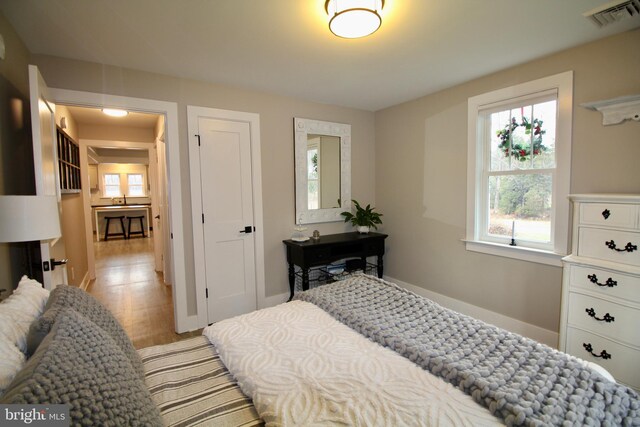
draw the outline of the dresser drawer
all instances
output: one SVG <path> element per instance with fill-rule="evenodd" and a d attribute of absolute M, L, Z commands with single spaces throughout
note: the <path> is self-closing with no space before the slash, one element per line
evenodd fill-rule
<path fill-rule="evenodd" d="M 631 386 L 636 389 L 640 388 L 640 351 L 616 343 L 596 335 L 571 327 L 567 327 L 567 339 L 566 352 L 587 361 L 593 362 L 599 364 L 612 374 L 616 380 Z M 600 355 L 603 350 L 612 357 L 608 359 L 593 356 L 591 353 Z M 591 345 L 591 351 L 585 350 L 585 345 Z"/>
<path fill-rule="evenodd" d="M 610 297 L 619 298 L 626 301 L 640 303 L 640 277 L 626 274 L 615 271 L 610 271 L 594 267 L 588 267 L 576 265 L 570 265 L 570 285 L 572 290 L 585 290 L 591 292 L 596 292 L 606 297 Z"/>
<path fill-rule="evenodd" d="M 569 308 L 568 321 L 569 325 L 575 326 L 618 340 L 623 341 L 632 345 L 640 346 L 640 311 L 632 308 L 589 296 L 577 293 L 570 293 L 569 298 Z"/>
<path fill-rule="evenodd" d="M 640 266 L 640 233 L 601 229 L 595 228 L 580 227 L 578 234 L 578 256 L 601 259 L 619 263 Z M 630 250 L 625 250 L 626 246 Z"/>
<path fill-rule="evenodd" d="M 331 252 L 329 248 L 325 247 L 319 247 L 308 251 L 305 255 L 306 255 L 306 259 L 308 263 L 323 263 L 329 260 L 331 256 Z"/>
<path fill-rule="evenodd" d="M 580 205 L 580 215 L 579 220 L 580 224 L 633 229 L 637 229 L 638 225 L 638 206 L 630 204 L 600 203 L 584 203 Z"/>

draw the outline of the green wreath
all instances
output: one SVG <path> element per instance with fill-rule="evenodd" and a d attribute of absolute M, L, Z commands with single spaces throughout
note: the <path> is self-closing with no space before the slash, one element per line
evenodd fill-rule
<path fill-rule="evenodd" d="M 499 147 L 505 155 L 505 157 L 513 156 L 516 160 L 523 161 L 528 160 L 533 152 L 533 156 L 541 154 L 549 149 L 542 143 L 542 136 L 547 132 L 542 129 L 543 121 L 534 118 L 531 124 L 526 117 L 522 117 L 522 123 L 518 123 L 515 118 L 501 130 L 497 131 L 497 135 L 500 139 Z M 525 134 L 530 136 L 533 131 L 532 143 L 531 146 L 524 146 L 521 144 L 512 142 L 512 133 L 520 126 L 525 127 Z"/>

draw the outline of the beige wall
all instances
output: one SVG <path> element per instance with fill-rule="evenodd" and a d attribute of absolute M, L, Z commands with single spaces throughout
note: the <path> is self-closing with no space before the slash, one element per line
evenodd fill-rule
<path fill-rule="evenodd" d="M 294 166 L 293 117 L 299 117 L 352 124 L 352 191 L 353 197 L 364 202 L 374 202 L 375 165 L 374 134 L 374 114 L 370 112 L 304 101 L 286 97 L 126 69 L 53 57 L 34 55 L 34 60 L 50 87 L 169 101 L 178 103 L 182 178 L 183 216 L 184 222 L 182 231 L 185 238 L 186 252 L 189 314 L 195 314 L 195 294 L 188 158 L 186 106 L 190 105 L 259 113 L 261 124 L 262 169 L 266 280 L 266 295 L 270 296 L 287 292 L 288 286 L 284 246 L 282 240 L 291 237 L 294 225 Z M 349 228 L 342 223 L 312 225 L 323 234 L 341 232 Z"/>
<path fill-rule="evenodd" d="M 630 48 L 640 44 L 640 29 L 569 50 L 503 71 L 428 96 L 376 112 L 376 205 L 384 214 L 384 232 L 389 233 L 385 273 L 400 280 L 554 331 L 559 327 L 561 268 L 548 266 L 466 251 L 464 246 L 466 209 L 467 99 L 478 94 L 570 70 L 574 71 L 574 111 L 571 184 L 571 192 L 640 192 L 640 124 L 635 121 L 603 128 L 601 114 L 579 107 L 581 103 L 640 93 L 640 49 Z"/>
<path fill-rule="evenodd" d="M 79 127 L 75 119 L 71 114 L 66 106 L 60 105 L 56 107 L 55 116 L 56 124 L 61 127 L 61 122 L 63 117 L 65 120 L 66 128 L 63 129 L 65 133 L 69 135 L 77 144 L 79 140 Z"/>
<path fill-rule="evenodd" d="M 83 202 L 81 193 L 67 194 L 62 196 L 62 218 L 61 223 L 64 240 L 66 256 L 68 260 L 67 267 L 68 281 L 69 285 L 80 286 L 88 271 L 87 256 L 87 249 L 84 231 L 84 217 Z"/>
<path fill-rule="evenodd" d="M 79 138 L 86 139 L 120 141 L 141 142 L 145 142 L 154 143 L 154 129 L 148 128 L 138 128 L 123 126 L 115 126 L 87 125 L 80 125 Z"/>
<path fill-rule="evenodd" d="M 33 162 L 30 121 L 28 115 L 24 116 L 22 124 L 16 131 L 10 130 L 14 123 L 14 116 L 9 110 L 3 98 L 3 104 L 0 109 L 0 194 L 6 195 L 29 194 L 35 194 L 35 179 L 33 169 Z M 0 61 L 0 74 L 17 92 L 23 99 L 28 100 L 28 73 L 27 68 L 29 61 L 30 53 L 4 16 L 0 13 L 0 31 L 5 41 L 5 59 Z M 17 285 L 21 275 L 26 273 L 25 258 L 25 245 L 17 243 L 0 243 L 0 289 L 7 289 L 1 296 L 6 297 L 11 289 Z"/>

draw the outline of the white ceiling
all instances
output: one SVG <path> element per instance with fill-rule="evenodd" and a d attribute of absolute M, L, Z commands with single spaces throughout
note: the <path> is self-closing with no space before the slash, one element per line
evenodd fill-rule
<path fill-rule="evenodd" d="M 383 26 L 370 37 L 356 40 L 339 39 L 329 32 L 322 0 L 1 0 L 0 9 L 15 28 L 31 52 L 113 65 L 286 95 L 313 101 L 359 108 L 373 111 L 422 96 L 495 71 L 590 41 L 640 26 L 640 19 L 634 18 L 599 29 L 581 14 L 601 5 L 605 0 L 386 0 Z"/>

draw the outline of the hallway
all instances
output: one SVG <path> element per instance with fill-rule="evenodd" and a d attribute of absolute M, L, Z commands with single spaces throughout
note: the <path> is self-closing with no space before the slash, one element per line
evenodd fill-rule
<path fill-rule="evenodd" d="M 134 345 L 138 349 L 154 345 L 169 343 L 191 336 L 198 335 L 200 331 L 178 335 L 174 331 L 174 319 L 171 287 L 164 284 L 160 273 L 156 273 L 154 269 L 153 238 L 132 238 L 128 240 L 121 239 L 93 242 L 96 258 L 96 279 L 89 284 L 87 291 L 109 308 L 123 326 Z"/>

